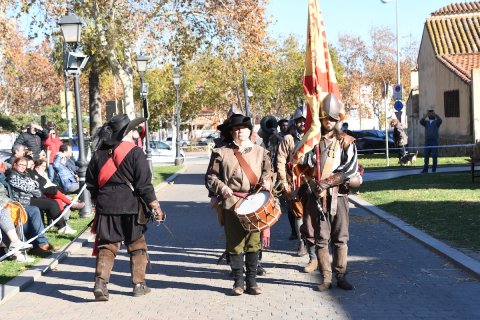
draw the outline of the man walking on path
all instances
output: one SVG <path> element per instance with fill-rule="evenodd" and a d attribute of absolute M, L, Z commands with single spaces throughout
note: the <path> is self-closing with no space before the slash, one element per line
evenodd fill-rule
<path fill-rule="evenodd" d="M 420 124 L 425 127 L 425 145 L 426 149 L 424 151 L 424 167 L 421 173 L 428 173 L 429 161 L 430 155 L 432 158 L 432 172 L 436 172 L 437 164 L 438 151 L 439 139 L 439 128 L 442 123 L 442 119 L 437 115 L 436 115 L 434 110 L 428 110 L 428 114 L 420 120 Z"/>

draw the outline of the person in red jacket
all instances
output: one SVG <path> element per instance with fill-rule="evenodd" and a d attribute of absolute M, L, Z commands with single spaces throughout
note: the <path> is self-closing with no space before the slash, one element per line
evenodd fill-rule
<path fill-rule="evenodd" d="M 59 150 L 60 147 L 63 143 L 58 136 L 57 132 L 55 128 L 55 124 L 49 121 L 48 125 L 49 133 L 47 138 L 44 143 L 44 147 L 47 152 L 48 168 L 48 176 L 50 180 L 54 180 L 54 174 L 55 172 L 53 166 L 54 159 Z"/>

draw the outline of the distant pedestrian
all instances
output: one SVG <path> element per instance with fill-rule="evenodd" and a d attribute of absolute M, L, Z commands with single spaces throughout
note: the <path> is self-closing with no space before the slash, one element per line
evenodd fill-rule
<path fill-rule="evenodd" d="M 401 159 L 407 154 L 406 147 L 408 143 L 408 137 L 405 132 L 402 123 L 397 119 L 392 119 L 390 123 L 390 125 L 393 129 L 393 136 L 394 144 L 396 148 L 400 148 L 399 153 L 399 159 Z"/>
<path fill-rule="evenodd" d="M 429 161 L 430 155 L 432 158 L 432 172 L 436 172 L 437 164 L 438 151 L 439 139 L 439 128 L 442 123 L 442 119 L 437 115 L 434 110 L 428 110 L 428 113 L 420 120 L 420 124 L 425 127 L 425 146 L 426 148 L 424 152 L 424 167 L 421 173 L 428 173 Z"/>
<path fill-rule="evenodd" d="M 53 165 L 54 160 L 56 156 L 59 151 L 60 147 L 63 143 L 58 136 L 57 131 L 53 122 L 49 122 L 47 126 L 48 126 L 48 137 L 44 143 L 44 147 L 47 153 L 48 167 L 48 176 L 50 180 L 54 180 L 55 171 Z"/>
<path fill-rule="evenodd" d="M 47 139 L 48 134 L 36 121 L 32 121 L 29 128 L 27 132 L 24 132 L 19 135 L 14 144 L 20 144 L 26 147 L 32 152 L 32 156 L 34 160 L 40 159 L 40 153 L 42 150 L 42 141 Z"/>

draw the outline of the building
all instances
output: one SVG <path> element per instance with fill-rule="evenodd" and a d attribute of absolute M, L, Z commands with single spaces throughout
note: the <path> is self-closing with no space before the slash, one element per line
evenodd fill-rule
<path fill-rule="evenodd" d="M 417 61 L 419 70 L 412 70 L 412 78 L 418 72 L 418 88 L 413 84 L 417 81 L 412 79 L 412 90 L 407 102 L 408 132 L 410 139 L 410 145 L 418 146 L 423 144 L 424 138 L 424 131 L 418 121 L 432 108 L 444 120 L 440 130 L 440 144 L 472 144 L 480 139 L 480 1 L 473 2 L 454 3 L 441 8 L 431 14 L 425 23 Z"/>

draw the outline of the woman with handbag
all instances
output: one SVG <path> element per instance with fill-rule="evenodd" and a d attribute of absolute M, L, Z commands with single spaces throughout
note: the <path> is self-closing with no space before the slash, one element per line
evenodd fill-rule
<path fill-rule="evenodd" d="M 205 178 L 207 187 L 220 201 L 220 205 L 223 211 L 224 228 L 226 237 L 226 249 L 230 257 L 230 264 L 234 280 L 232 295 L 240 295 L 246 292 L 253 295 L 261 294 L 261 288 L 257 285 L 256 278 L 258 259 L 258 251 L 262 248 L 260 232 L 248 232 L 244 230 L 234 210 L 236 204 L 241 198 L 240 193 L 250 193 L 259 188 L 270 190 L 272 172 L 270 158 L 266 149 L 251 142 L 250 137 L 252 129 L 252 123 L 250 118 L 245 116 L 236 114 L 228 120 L 227 131 L 234 141 L 222 147 L 214 149 Z M 264 237 L 264 243 L 267 247 L 269 238 Z M 244 279 L 243 270 L 245 264 L 246 276 Z"/>

